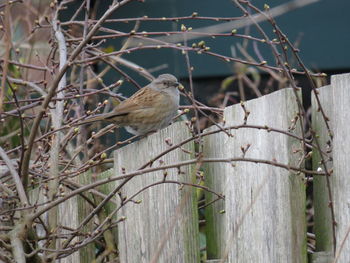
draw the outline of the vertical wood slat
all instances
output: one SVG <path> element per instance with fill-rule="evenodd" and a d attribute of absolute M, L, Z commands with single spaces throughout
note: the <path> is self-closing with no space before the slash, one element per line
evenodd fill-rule
<path fill-rule="evenodd" d="M 326 258 L 330 263 L 329 255 L 333 254 L 333 237 L 331 213 L 329 206 L 329 200 L 326 177 L 322 176 L 314 176 L 313 181 L 314 214 L 314 230 L 316 241 L 316 251 L 313 257 L 313 261 L 316 262 L 322 260 L 319 258 Z M 328 132 L 314 94 L 312 94 L 312 127 L 315 132 L 320 145 L 322 152 L 326 153 L 330 150 L 328 141 L 331 139 Z M 333 126 L 333 105 L 332 86 L 328 85 L 318 89 L 320 103 L 325 113 L 330 120 L 329 124 Z M 313 165 L 313 170 L 324 169 L 321 160 L 320 152 L 314 149 L 312 157 Z M 332 168 L 332 164 L 331 160 L 327 160 L 328 156 L 324 156 L 328 169 Z"/>
<path fill-rule="evenodd" d="M 117 256 L 118 245 L 117 244 L 117 226 L 109 229 L 103 232 L 103 238 L 106 245 L 104 252 L 109 252 L 108 260 L 113 261 Z M 99 225 L 116 209 L 116 201 L 118 197 L 114 195 L 103 207 L 103 208 L 96 213 L 95 218 L 95 224 Z M 100 186 L 95 189 L 104 194 L 107 196 L 114 190 L 114 183 L 109 183 Z M 114 169 L 112 168 L 100 173 L 93 174 L 91 175 L 99 180 L 112 177 L 114 174 Z M 93 196 L 94 203 L 99 204 L 105 199 L 98 196 Z M 91 260 L 86 261 L 81 262 L 90 262 Z M 114 216 L 114 220 L 118 217 Z"/>
<path fill-rule="evenodd" d="M 90 213 L 93 209 L 92 207 L 82 196 L 78 196 L 77 198 L 78 218 L 79 225 Z M 95 245 L 94 243 L 90 243 L 79 250 L 80 261 L 76 261 L 81 263 L 90 262 L 95 256 L 96 250 Z M 86 172 L 82 174 L 80 174 L 78 179 L 80 184 L 85 185 L 92 183 L 92 176 L 91 172 Z M 88 233 L 93 231 L 94 224 L 94 220 L 92 219 L 79 230 L 83 233 Z M 87 197 L 92 199 L 92 195 L 87 194 L 89 193 L 84 193 Z M 65 215 L 69 218 L 69 214 Z M 82 237 L 79 239 L 83 239 L 86 237 Z M 105 173 L 102 173 L 100 176 Z"/>
<path fill-rule="evenodd" d="M 220 258 L 227 262 L 306 262 L 306 232 L 305 209 L 305 188 L 302 175 L 298 175 L 288 170 L 264 164 L 241 162 L 235 162 L 234 166 L 226 163 L 209 163 L 205 177 L 209 187 L 225 195 L 225 201 L 220 201 L 207 208 L 206 218 L 208 223 L 207 228 L 211 229 L 207 236 L 208 258 Z M 235 137 L 231 138 L 222 133 L 205 137 L 205 157 L 211 158 L 230 157 L 242 157 L 241 147 L 251 146 L 244 157 L 249 158 L 263 159 L 294 166 L 298 166 L 301 151 L 295 151 L 301 148 L 300 142 L 283 134 L 261 130 L 245 128 L 231 131 Z M 247 124 L 258 125 L 266 125 L 283 130 L 287 130 L 298 111 L 295 96 L 292 89 L 285 89 L 245 103 L 246 107 L 250 112 Z M 242 124 L 244 115 L 240 105 L 235 105 L 225 109 L 226 126 Z M 300 135 L 300 129 L 298 128 L 290 132 Z M 209 193 L 207 203 L 213 198 Z M 224 213 L 220 212 L 224 208 Z"/>
<path fill-rule="evenodd" d="M 67 227 L 71 229 L 77 228 L 79 224 L 78 221 L 78 197 L 73 197 L 60 204 L 54 209 L 58 208 L 58 228 L 55 234 L 59 235 L 67 233 L 71 233 L 72 232 L 62 228 L 63 227 Z M 28 195 L 29 199 L 32 204 L 39 203 L 46 203 L 48 200 L 46 196 L 44 195 L 42 187 L 37 187 L 30 190 Z M 60 262 L 65 263 L 75 263 L 80 262 L 80 252 L 76 251 L 68 256 L 61 259 L 60 258 Z M 37 236 L 45 236 L 46 233 L 43 227 L 39 223 L 36 228 Z M 47 223 L 48 219 L 48 214 L 46 211 L 41 217 L 44 223 Z M 59 250 L 61 245 L 65 240 L 63 239 L 57 239 L 57 247 Z M 39 242 L 39 246 L 46 241 Z M 69 191 L 66 187 L 64 191 Z M 78 241 L 76 237 L 73 241 Z"/>
<path fill-rule="evenodd" d="M 334 173 L 331 177 L 331 182 L 334 201 L 334 207 L 336 224 L 336 241 L 337 245 L 336 250 L 336 257 L 339 255 L 337 263 L 349 262 L 350 258 L 350 234 L 349 236 L 350 227 L 350 145 L 350 74 L 343 74 L 341 75 L 334 75 L 331 79 L 333 106 L 332 116 L 330 116 L 334 133 L 332 154 L 333 158 L 333 165 Z"/>
<path fill-rule="evenodd" d="M 65 202 L 58 205 L 58 222 L 59 226 L 62 226 L 67 227 L 72 229 L 76 229 L 77 228 L 79 224 L 78 215 L 78 197 L 76 196 L 65 201 Z M 70 255 L 60 260 L 61 263 L 76 263 L 81 262 L 80 259 L 80 251 L 76 251 Z M 61 233 L 72 233 L 70 232 L 72 231 L 63 229 L 62 228 Z M 74 238 L 72 242 L 78 241 L 78 238 Z M 60 240 L 60 244 L 64 242 L 64 240 Z"/>
<path fill-rule="evenodd" d="M 332 144 L 328 143 L 330 137 L 318 108 L 313 95 L 313 125 L 319 139 L 323 152 L 332 151 L 332 161 L 327 159 L 327 169 L 333 168 L 333 173 L 330 179 L 336 225 L 336 251 L 335 255 L 338 263 L 349 262 L 350 248 L 349 236 L 346 236 L 350 230 L 350 213 L 349 204 L 350 196 L 349 192 L 350 186 L 350 181 L 349 177 L 350 171 L 348 164 L 350 161 L 350 142 L 349 129 L 350 111 L 349 107 L 350 95 L 350 74 L 336 75 L 331 77 L 331 85 L 318 89 L 320 101 L 324 111 L 330 121 L 329 123 L 334 136 Z M 316 250 L 318 251 L 314 257 L 320 258 L 324 258 L 325 262 L 330 262 L 333 252 L 332 220 L 329 205 L 329 200 L 327 186 L 325 177 L 315 177 L 314 182 L 315 218 Z M 320 162 L 319 153 L 314 157 L 313 169 L 324 169 Z"/>
<path fill-rule="evenodd" d="M 198 225 L 197 209 L 194 188 L 167 183 L 160 183 L 164 178 L 163 170 L 134 177 L 121 190 L 122 195 L 127 198 L 144 188 L 157 182 L 161 184 L 145 189 L 132 200 L 140 202 L 130 202 L 124 205 L 118 214 L 118 218 L 125 216 L 126 220 L 118 224 L 118 240 L 121 262 L 173 262 L 186 263 L 199 262 Z M 169 127 L 127 146 L 115 151 L 115 175 L 121 175 L 123 170 L 130 172 L 135 170 L 168 148 L 165 139 L 169 138 L 174 145 L 191 136 L 188 130 L 183 122 L 177 122 Z M 193 183 L 193 177 L 191 167 L 187 166 L 180 169 L 185 174 L 178 174 L 177 169 L 168 169 L 166 179 Z M 192 154 L 186 153 L 179 148 L 160 158 L 166 164 L 172 164 L 193 158 Z M 194 149 L 193 143 L 189 143 L 181 147 L 193 153 Z M 151 167 L 156 167 L 162 165 L 158 160 Z"/>

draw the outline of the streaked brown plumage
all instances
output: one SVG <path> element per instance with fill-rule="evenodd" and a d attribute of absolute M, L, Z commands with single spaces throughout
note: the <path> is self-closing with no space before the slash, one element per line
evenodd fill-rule
<path fill-rule="evenodd" d="M 105 114 L 96 115 L 81 122 L 78 124 L 84 124 L 99 121 L 106 121 L 115 123 L 119 126 L 124 126 L 127 131 L 135 135 L 140 135 L 161 129 L 169 125 L 172 119 L 177 113 L 179 105 L 179 92 L 178 88 L 179 84 L 174 76 L 170 74 L 162 74 L 148 85 L 137 92 L 127 99 L 123 101 L 110 112 Z"/>

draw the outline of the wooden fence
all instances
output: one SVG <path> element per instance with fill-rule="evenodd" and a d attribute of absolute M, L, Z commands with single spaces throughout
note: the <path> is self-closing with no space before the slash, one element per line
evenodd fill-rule
<path fill-rule="evenodd" d="M 327 169 L 333 171 L 328 182 L 326 176 L 315 175 L 313 185 L 316 243 L 316 252 L 311 259 L 307 257 L 306 192 L 305 174 L 293 168 L 300 167 L 303 154 L 302 130 L 299 123 L 297 95 L 292 89 L 284 89 L 245 103 L 244 110 L 240 104 L 227 107 L 224 112 L 225 122 L 224 127 L 236 126 L 228 131 L 232 136 L 222 132 L 214 133 L 218 126 L 209 127 L 199 139 L 203 141 L 203 164 L 199 173 L 194 153 L 195 145 L 193 140 L 188 140 L 192 135 L 184 122 L 178 122 L 159 132 L 115 151 L 114 169 L 98 175 L 98 179 L 120 176 L 136 170 L 165 151 L 170 151 L 152 163 L 150 169 L 163 166 L 164 170 L 137 175 L 130 179 L 117 180 L 103 186 L 99 189 L 107 194 L 119 189 L 115 194 L 119 203 L 110 203 L 105 206 L 106 218 L 118 221 L 118 231 L 112 232 L 117 241 L 121 262 L 200 262 L 200 256 L 198 211 L 197 206 L 199 189 L 191 186 L 204 180 L 203 188 L 207 187 L 213 191 L 205 191 L 206 206 L 205 211 L 206 227 L 207 262 L 350 262 L 350 241 L 348 237 L 350 228 L 350 74 L 332 76 L 331 85 L 318 89 L 320 101 L 331 126 L 333 142 L 329 143 L 330 137 L 314 95 L 312 99 L 312 122 L 316 138 L 324 153 L 331 153 L 332 160 L 325 155 Z M 85 248 L 66 258 L 61 262 L 80 262 L 88 262 L 94 252 Z M 333 254 L 332 218 L 329 207 L 329 198 L 327 184 L 329 184 L 334 207 L 336 250 Z M 78 200 L 72 199 L 76 204 L 67 215 L 80 214 L 69 227 L 74 228 L 79 225 L 78 218 L 84 218 L 89 211 L 80 208 L 77 214 Z M 325 172 L 320 153 L 312 153 L 314 171 Z M 189 165 L 176 167 L 181 162 Z M 246 124 L 242 125 L 249 110 Z M 126 203 L 118 210 L 120 202 Z"/>

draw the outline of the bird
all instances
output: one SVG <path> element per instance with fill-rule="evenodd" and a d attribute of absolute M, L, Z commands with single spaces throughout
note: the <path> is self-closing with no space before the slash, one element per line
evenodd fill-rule
<path fill-rule="evenodd" d="M 138 91 L 131 96 L 120 103 L 111 111 L 107 113 L 95 115 L 78 123 L 81 125 L 99 121 L 104 121 L 116 124 L 120 127 L 124 127 L 130 133 L 134 135 L 144 135 L 164 128 L 169 125 L 173 118 L 177 115 L 179 106 L 180 97 L 179 86 L 181 86 L 176 77 L 171 74 L 161 74 L 149 84 Z"/>

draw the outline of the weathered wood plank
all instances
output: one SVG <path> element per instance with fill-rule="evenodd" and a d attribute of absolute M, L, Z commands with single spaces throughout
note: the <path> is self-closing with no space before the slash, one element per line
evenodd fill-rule
<path fill-rule="evenodd" d="M 93 208 L 92 207 L 82 196 L 78 196 L 77 199 L 78 211 L 78 218 L 79 226 L 83 220 L 89 215 Z M 94 243 L 90 243 L 84 247 L 80 249 L 79 248 L 80 261 L 81 263 L 90 262 L 95 258 L 96 252 L 96 248 Z M 91 172 L 86 172 L 82 174 L 80 174 L 78 179 L 80 184 L 85 185 L 86 185 L 92 182 L 92 177 Z M 88 233 L 93 231 L 94 224 L 94 220 L 93 219 L 88 222 L 88 223 L 84 225 L 80 231 L 83 233 Z M 87 193 L 83 193 L 90 198 L 94 197 L 86 192 Z M 84 239 L 86 237 L 81 237 L 80 240 Z"/>
<path fill-rule="evenodd" d="M 333 252 L 333 237 L 331 213 L 329 206 L 329 200 L 326 177 L 322 176 L 315 176 L 313 180 L 314 216 L 314 231 L 316 238 L 316 251 Z M 315 132 L 322 150 L 326 154 L 323 159 L 327 160 L 326 164 L 328 168 L 332 168 L 332 163 L 330 159 L 328 159 L 327 152 L 329 153 L 330 149 L 330 136 L 328 132 L 314 94 L 312 94 L 312 127 Z M 332 125 L 333 119 L 333 103 L 332 88 L 330 85 L 318 89 L 320 102 L 325 113 L 331 121 L 329 124 Z M 313 170 L 324 169 L 321 160 L 320 152 L 315 149 L 312 156 L 313 166 Z M 314 260 L 321 257 L 324 254 L 320 254 L 321 256 L 313 256 Z"/>
<path fill-rule="evenodd" d="M 333 162 L 334 174 L 331 178 L 332 187 L 334 199 L 334 205 L 336 225 L 336 253 L 337 263 L 350 262 L 350 240 L 348 235 L 350 230 L 350 165 L 350 137 L 349 133 L 350 129 L 350 74 L 344 74 L 332 76 L 331 81 L 333 102 L 333 113 L 330 119 L 331 119 L 334 134 L 332 156 L 333 154 Z"/>
<path fill-rule="evenodd" d="M 161 171 L 135 177 L 122 188 L 121 193 L 127 199 L 142 189 L 145 189 L 132 200 L 138 202 L 130 202 L 124 205 L 117 217 L 125 216 L 126 220 L 118 225 L 118 242 L 121 262 L 190 262 L 199 262 L 198 227 L 197 209 L 194 188 L 170 183 L 162 183 L 165 174 Z M 127 146 L 115 151 L 115 173 L 120 176 L 124 171 L 129 172 L 137 169 L 160 153 L 169 148 L 165 141 L 168 137 L 174 145 L 189 137 L 190 133 L 183 122 L 177 122 L 169 127 Z M 172 164 L 193 158 L 193 154 L 186 153 L 179 148 L 161 157 L 162 162 L 156 161 L 152 167 L 156 167 L 165 164 Z M 185 182 L 193 182 L 193 177 L 191 166 L 180 168 L 184 174 L 178 174 L 178 169 L 168 169 L 166 179 Z M 194 149 L 193 143 L 189 143 L 181 147 L 193 153 Z M 146 188 L 155 183 L 160 184 Z"/>
<path fill-rule="evenodd" d="M 63 203 L 61 203 L 58 207 L 58 218 L 59 226 L 68 228 L 75 229 L 77 228 L 79 224 L 78 215 L 78 200 L 77 202 L 78 197 L 77 196 L 67 200 Z M 80 259 L 80 254 L 78 250 L 70 255 L 60 260 L 63 263 L 76 263 L 81 262 Z M 60 228 L 60 233 L 65 234 L 65 233 L 70 234 L 71 232 L 70 230 L 66 230 L 62 228 L 61 230 Z M 77 242 L 79 238 L 75 238 L 72 242 Z M 64 240 L 60 240 L 59 246 L 62 242 L 63 244 Z M 66 191 L 70 191 L 67 188 Z"/>
<path fill-rule="evenodd" d="M 59 204 L 57 208 L 58 210 L 57 217 L 58 215 L 58 225 L 56 231 L 55 229 L 57 235 L 59 236 L 70 233 L 72 232 L 63 228 L 67 227 L 69 229 L 74 229 L 78 227 L 78 203 L 77 201 L 78 197 L 74 197 L 67 200 L 63 203 Z M 30 190 L 28 196 L 32 204 L 48 202 L 47 195 L 44 194 L 44 187 L 40 186 Z M 61 259 L 60 262 L 65 263 L 76 263 L 80 262 L 80 255 L 79 251 L 77 251 L 66 257 Z M 39 236 L 46 236 L 46 233 L 42 225 L 38 224 L 36 227 L 36 231 Z M 41 218 L 46 225 L 48 221 L 48 213 L 44 213 Z M 65 240 L 63 239 L 58 239 L 56 243 L 58 249 L 62 248 L 61 245 Z M 47 242 L 45 241 L 38 241 L 39 247 Z M 63 186 L 65 193 L 70 190 Z M 79 241 L 76 237 L 72 242 Z"/>
<path fill-rule="evenodd" d="M 224 203 L 217 202 L 206 211 L 209 232 L 207 236 L 208 252 L 209 259 L 216 258 L 228 262 L 306 262 L 306 233 L 305 210 L 305 188 L 302 175 L 298 175 L 290 171 L 270 165 L 246 162 L 236 162 L 232 164 L 216 163 L 210 163 L 206 172 L 206 181 L 209 187 L 225 195 Z M 232 131 L 233 139 L 222 133 L 205 137 L 205 156 L 209 158 L 231 157 L 235 158 L 244 156 L 241 147 L 246 148 L 250 145 L 245 154 L 245 158 L 263 159 L 294 166 L 298 166 L 301 146 L 299 141 L 284 134 L 249 128 L 245 128 Z M 265 125 L 287 131 L 297 114 L 297 106 L 296 99 L 291 89 L 285 89 L 245 103 L 246 108 L 250 111 L 247 124 L 258 125 Z M 244 112 L 239 104 L 225 109 L 226 126 L 243 124 Z M 290 131 L 295 134 L 300 135 L 299 127 Z M 214 198 L 209 193 L 207 203 Z M 220 212 L 224 208 L 224 213 Z M 214 127 L 210 129 L 218 129 Z"/>
<path fill-rule="evenodd" d="M 108 230 L 104 231 L 103 234 L 104 241 L 106 245 L 104 252 L 109 253 L 108 260 L 113 262 L 113 261 L 117 260 L 118 255 L 117 250 L 118 252 L 117 245 L 117 225 L 112 228 L 108 228 Z M 116 208 L 116 199 L 118 198 L 115 194 L 103 207 L 102 209 L 98 211 L 95 217 L 95 221 L 99 226 Z M 95 189 L 102 193 L 103 193 L 107 196 L 113 192 L 115 184 L 111 183 L 112 184 L 105 184 L 100 186 Z M 98 178 L 98 180 L 110 177 L 114 175 L 114 169 L 112 168 L 100 173 L 93 173 L 91 177 Z M 94 194 L 93 199 L 95 204 L 101 204 L 105 198 L 95 195 Z M 117 216 L 111 217 L 116 220 Z"/>

